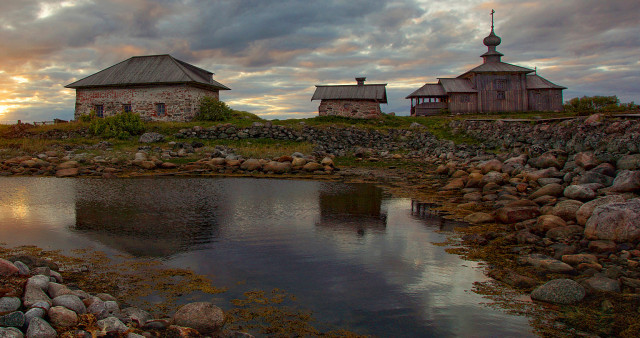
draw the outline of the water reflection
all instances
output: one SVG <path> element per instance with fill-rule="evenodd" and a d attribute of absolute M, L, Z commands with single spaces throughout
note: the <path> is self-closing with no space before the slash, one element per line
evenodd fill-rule
<path fill-rule="evenodd" d="M 327 228 L 331 231 L 338 231 L 356 234 L 363 237 L 367 231 L 378 232 L 385 232 L 386 226 L 387 214 L 381 210 L 382 198 L 382 190 L 372 185 L 366 185 L 326 184 L 320 191 L 319 201 L 320 215 L 319 220 L 315 224 L 321 228 Z"/>
<path fill-rule="evenodd" d="M 211 277 L 216 285 L 229 288 L 228 292 L 218 296 L 227 303 L 247 290 L 279 288 L 296 295 L 301 304 L 315 312 L 317 320 L 362 333 L 388 337 L 443 336 L 530 336 L 526 319 L 507 315 L 481 305 L 483 298 L 468 291 L 474 282 L 486 278 L 473 262 L 466 262 L 431 244 L 445 239 L 439 231 L 458 226 L 427 212 L 415 212 L 410 200 L 386 198 L 375 186 L 298 181 L 243 179 L 121 179 L 113 180 L 36 178 L 0 178 L 0 239 L 10 245 L 33 244 L 49 249 L 66 249 L 92 247 L 112 254 L 126 252 L 135 256 L 159 256 L 170 266 L 188 268 Z"/>
<path fill-rule="evenodd" d="M 415 217 L 424 220 L 429 227 L 436 228 L 441 231 L 449 232 L 453 231 L 457 228 L 465 227 L 469 226 L 466 223 L 453 220 L 446 219 L 440 216 L 438 212 L 431 209 L 437 205 L 431 203 L 427 203 L 419 202 L 415 200 L 411 200 L 411 214 Z"/>

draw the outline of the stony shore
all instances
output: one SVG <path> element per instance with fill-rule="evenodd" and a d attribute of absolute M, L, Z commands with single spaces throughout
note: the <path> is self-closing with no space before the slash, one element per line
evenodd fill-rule
<path fill-rule="evenodd" d="M 317 146 L 313 154 L 293 154 L 276 158 L 245 159 L 223 146 L 202 154 L 201 159 L 186 164 L 174 164 L 171 159 L 185 156 L 198 149 L 199 143 L 162 142 L 163 135 L 143 135 L 151 141 L 142 140 L 140 150 L 127 158 L 103 156 L 91 157 L 76 151 L 55 150 L 0 161 L 0 175 L 27 175 L 69 177 L 90 176 L 107 178 L 143 175 L 238 175 L 260 177 L 282 177 L 321 178 L 373 182 L 421 201 L 439 203 L 450 216 L 473 224 L 461 236 L 464 246 L 460 253 L 472 259 L 480 259 L 489 263 L 487 275 L 527 294 L 541 304 L 554 304 L 562 310 L 588 308 L 592 318 L 567 319 L 568 324 L 598 335 L 632 335 L 639 332 L 637 303 L 640 299 L 640 126 L 637 121 L 609 119 L 597 115 L 568 121 L 537 124 L 494 122 L 452 122 L 453 132 L 471 135 L 481 140 L 482 144 L 466 145 L 438 139 L 418 126 L 393 132 L 355 131 L 350 128 L 299 133 L 288 129 L 262 125 L 244 129 L 225 127 L 185 129 L 175 136 L 191 139 L 210 139 L 234 137 L 277 137 L 314 142 Z M 358 168 L 336 168 L 334 158 L 350 152 L 363 161 L 388 161 L 389 167 L 376 169 Z M 397 169 L 393 161 L 416 163 L 424 169 Z M 608 327 L 597 327 L 596 322 L 608 318 Z M 108 149 L 110 145 L 103 141 L 94 147 Z M 407 150 L 404 154 L 393 153 L 397 149 Z"/>

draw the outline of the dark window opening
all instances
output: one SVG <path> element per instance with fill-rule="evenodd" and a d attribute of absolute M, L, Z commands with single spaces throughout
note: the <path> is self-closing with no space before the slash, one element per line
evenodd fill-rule
<path fill-rule="evenodd" d="M 123 104 L 123 111 L 126 112 L 132 112 L 132 105 L 130 104 Z"/>
<path fill-rule="evenodd" d="M 166 108 L 164 103 L 157 103 L 156 106 L 156 110 L 157 116 L 164 116 L 166 112 Z"/>
<path fill-rule="evenodd" d="M 506 88 L 506 80 L 502 79 L 498 79 L 497 81 L 496 79 L 496 90 L 505 90 Z"/>
<path fill-rule="evenodd" d="M 96 116 L 101 118 L 104 117 L 104 106 L 102 105 L 95 105 L 95 110 Z"/>
<path fill-rule="evenodd" d="M 498 91 L 497 94 L 497 100 L 505 100 L 505 92 L 503 91 Z"/>

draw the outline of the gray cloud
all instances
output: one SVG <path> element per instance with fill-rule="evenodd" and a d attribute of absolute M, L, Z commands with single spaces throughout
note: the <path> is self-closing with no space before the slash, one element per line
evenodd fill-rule
<path fill-rule="evenodd" d="M 456 76 L 481 63 L 479 56 L 486 51 L 481 39 L 489 33 L 491 7 L 496 9 L 496 33 L 504 39 L 498 49 L 505 54 L 503 61 L 529 67 L 538 66 L 541 75 L 556 83 L 567 86 L 564 99 L 585 95 L 618 95 L 623 101 L 640 100 L 637 84 L 639 80 L 640 28 L 636 15 L 637 0 L 598 1 L 594 0 L 534 1 L 501 0 L 481 2 L 470 0 L 397 0 L 393 1 L 345 0 L 308 1 L 296 0 L 176 1 L 128 0 L 79 0 L 63 4 L 61 0 L 9 0 L 0 2 L 0 86 L 0 122 L 15 119 L 49 120 L 55 117 L 70 119 L 73 115 L 74 92 L 62 86 L 134 55 L 169 53 L 178 58 L 215 72 L 218 80 L 234 89 L 221 96 L 234 107 L 270 117 L 314 116 L 318 103 L 309 101 L 316 84 L 351 83 L 355 76 L 368 76 L 368 83 L 388 83 L 389 104 L 383 107 L 384 111 L 408 114 L 409 105 L 404 97 L 423 84 L 444 77 Z"/>

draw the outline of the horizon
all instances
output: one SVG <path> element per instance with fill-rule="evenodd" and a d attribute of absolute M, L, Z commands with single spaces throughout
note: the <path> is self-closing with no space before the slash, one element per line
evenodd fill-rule
<path fill-rule="evenodd" d="M 354 77 L 367 77 L 367 84 L 387 83 L 388 104 L 381 105 L 383 112 L 404 116 L 409 115 L 410 106 L 406 96 L 426 83 L 437 83 L 437 78 L 455 77 L 483 62 L 479 56 L 487 50 L 481 41 L 491 30 L 490 9 L 495 9 L 495 33 L 503 39 L 499 49 L 505 62 L 537 70 L 539 75 L 556 84 L 565 86 L 563 101 L 584 96 L 617 96 L 623 103 L 640 101 L 637 85 L 640 80 L 640 38 L 636 33 L 640 26 L 634 14 L 638 4 L 631 0 L 605 2 L 573 0 L 551 5 L 544 1 L 451 1 L 401 0 L 395 1 L 335 0 L 319 3 L 293 0 L 214 2 L 194 0 L 190 3 L 167 1 L 135 0 L 125 3 L 118 1 L 90 1 L 31 0 L 3 2 L 0 6 L 0 39 L 4 47 L 0 57 L 0 123 L 28 122 L 73 119 L 75 91 L 64 86 L 134 56 L 166 54 L 214 73 L 214 79 L 233 90 L 221 92 L 220 98 L 234 109 L 251 112 L 265 119 L 309 118 L 317 115 L 318 101 L 310 102 L 316 85 L 355 85 Z"/>

